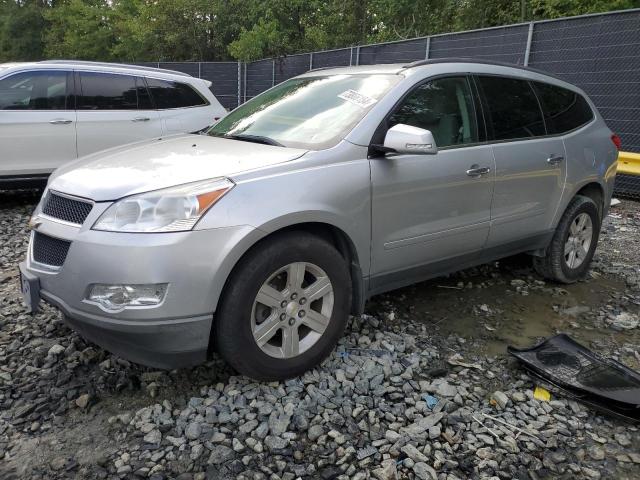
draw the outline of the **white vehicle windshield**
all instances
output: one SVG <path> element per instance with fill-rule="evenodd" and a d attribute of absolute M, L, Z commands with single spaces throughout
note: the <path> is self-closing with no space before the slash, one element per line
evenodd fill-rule
<path fill-rule="evenodd" d="M 284 82 L 245 103 L 233 111 L 208 131 L 208 135 L 241 139 L 291 147 L 317 150 L 329 148 L 337 144 L 395 84 L 403 78 L 399 75 L 379 74 L 347 74 L 339 75 L 296 78 Z"/>

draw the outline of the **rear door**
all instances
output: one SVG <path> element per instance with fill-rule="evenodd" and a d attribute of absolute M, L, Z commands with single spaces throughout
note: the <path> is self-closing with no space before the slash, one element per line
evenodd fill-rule
<path fill-rule="evenodd" d="M 81 156 L 116 146 L 161 136 L 162 128 L 158 113 L 153 109 L 147 88 L 142 78 L 131 75 L 81 71 L 76 74 L 78 79 L 77 122 L 77 134 L 78 154 Z"/>
<path fill-rule="evenodd" d="M 73 103 L 72 91 L 73 79 L 71 72 L 56 70 L 49 71 L 36 70 L 34 71 L 16 73 L 0 80 L 0 175 L 30 176 L 49 173 L 62 164 L 76 158 L 76 114 Z"/>
<path fill-rule="evenodd" d="M 146 79 L 154 103 L 162 120 L 164 134 L 189 133 L 198 131 L 218 121 L 225 114 L 215 107 L 191 85 L 185 82 L 173 81 L 151 78 Z"/>
<path fill-rule="evenodd" d="M 495 185 L 491 211 L 491 228 L 486 248 L 512 244 L 515 249 L 543 238 L 549 232 L 564 189 L 566 178 L 565 148 L 561 137 L 548 135 L 539 102 L 530 82 L 522 79 L 489 75 L 475 77 L 484 97 L 484 111 L 493 145 L 496 167 Z"/>

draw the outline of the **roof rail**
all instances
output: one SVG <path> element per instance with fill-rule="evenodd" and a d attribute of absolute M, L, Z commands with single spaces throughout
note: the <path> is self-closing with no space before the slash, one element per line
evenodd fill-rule
<path fill-rule="evenodd" d="M 76 60 L 45 60 L 43 61 L 39 61 L 40 64 L 63 64 L 87 66 L 100 66 L 116 68 L 126 68 L 144 71 L 169 73 L 182 76 L 191 77 L 189 74 L 179 71 L 131 64 L 125 64 L 104 62 L 100 62 Z"/>
<path fill-rule="evenodd" d="M 479 64 L 500 66 L 514 68 L 541 74 L 546 76 L 555 78 L 559 80 L 563 80 L 561 78 L 551 73 L 538 69 L 522 65 L 490 60 L 479 59 L 460 57 L 461 58 L 453 57 L 449 58 L 444 58 L 416 61 L 403 66 L 405 69 L 427 65 L 447 63 L 470 63 Z"/>

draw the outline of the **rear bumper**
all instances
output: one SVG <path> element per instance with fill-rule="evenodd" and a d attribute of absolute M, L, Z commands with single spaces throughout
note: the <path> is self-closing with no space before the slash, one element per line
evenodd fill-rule
<path fill-rule="evenodd" d="M 59 298 L 43 289 L 40 293 L 43 300 L 61 310 L 68 325 L 86 339 L 117 355 L 134 362 L 158 368 L 169 369 L 190 366 L 204 362 L 207 357 L 212 320 L 212 315 L 172 319 L 162 319 L 139 321 L 121 320 L 83 312 L 72 308 Z"/>

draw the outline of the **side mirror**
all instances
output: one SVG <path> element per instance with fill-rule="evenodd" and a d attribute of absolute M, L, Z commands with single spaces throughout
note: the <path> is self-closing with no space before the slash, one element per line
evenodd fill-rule
<path fill-rule="evenodd" d="M 436 154 L 438 151 L 432 132 L 428 130 L 404 124 L 397 124 L 388 130 L 385 137 L 383 148 L 384 151 L 402 154 Z"/>

